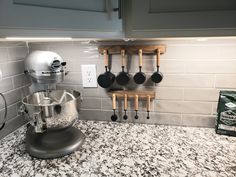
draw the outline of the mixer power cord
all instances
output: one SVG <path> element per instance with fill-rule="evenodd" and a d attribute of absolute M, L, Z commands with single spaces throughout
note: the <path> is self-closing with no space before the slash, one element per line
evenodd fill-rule
<path fill-rule="evenodd" d="M 5 127 L 5 123 L 7 115 L 7 102 L 5 96 L 1 93 L 0 92 L 0 96 L 3 98 L 5 106 L 3 107 L 5 107 L 5 111 L 2 125 L 1 124 L 0 130 L 1 130 Z"/>

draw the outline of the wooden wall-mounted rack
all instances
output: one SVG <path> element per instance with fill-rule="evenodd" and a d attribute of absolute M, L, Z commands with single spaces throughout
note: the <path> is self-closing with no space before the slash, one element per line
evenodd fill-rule
<path fill-rule="evenodd" d="M 131 100 L 131 98 L 134 102 L 134 108 L 135 114 L 134 118 L 137 119 L 139 118 L 138 114 L 139 106 L 139 100 L 144 100 L 146 101 L 147 115 L 147 119 L 151 118 L 150 117 L 149 112 L 150 114 L 151 106 L 150 107 L 151 100 L 155 99 L 155 91 L 131 91 L 119 90 L 121 91 L 116 91 L 108 92 L 109 95 L 112 99 L 112 103 L 113 115 L 111 116 L 111 120 L 115 122 L 118 118 L 116 114 L 117 107 L 116 102 L 117 99 L 124 100 L 124 113 L 123 119 L 127 121 L 128 117 L 126 113 L 128 108 L 128 100 Z"/>
<path fill-rule="evenodd" d="M 164 54 L 166 51 L 166 46 L 164 45 L 113 45 L 115 46 L 109 45 L 110 46 L 106 45 L 107 46 L 99 46 L 98 49 L 99 53 L 102 54 L 103 54 L 103 51 L 106 50 L 108 51 L 108 54 L 120 54 L 122 49 L 123 49 L 129 54 L 138 54 L 139 49 L 141 49 L 143 50 L 143 54 L 156 54 L 158 49 L 160 50 L 160 54 Z"/>
<path fill-rule="evenodd" d="M 149 95 L 151 100 L 155 99 L 155 91 L 138 90 L 137 90 L 122 90 L 118 91 L 114 91 L 108 92 L 108 94 L 111 98 L 113 94 L 115 94 L 118 100 L 119 99 L 124 99 L 124 95 L 126 94 L 128 99 L 134 99 L 137 94 L 140 100 L 145 100 L 147 99 L 147 95 L 148 97 Z"/>

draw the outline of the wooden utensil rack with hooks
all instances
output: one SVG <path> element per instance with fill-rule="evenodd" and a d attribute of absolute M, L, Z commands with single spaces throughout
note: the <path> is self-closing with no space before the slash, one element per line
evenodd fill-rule
<path fill-rule="evenodd" d="M 143 54 L 152 55 L 156 55 L 156 63 L 157 71 L 152 75 L 156 74 L 155 75 L 154 79 L 152 79 L 153 82 L 158 83 L 162 80 L 163 76 L 160 72 L 159 69 L 160 54 L 164 54 L 166 51 L 166 46 L 164 45 L 112 45 L 106 46 L 99 46 L 98 49 L 99 53 L 105 56 L 106 56 L 106 54 L 112 55 L 113 54 L 117 54 L 121 55 L 122 67 L 122 72 L 125 73 L 124 70 L 125 66 L 124 65 L 124 58 L 125 54 L 132 55 L 139 55 L 139 68 L 138 77 L 134 79 L 135 83 L 139 84 L 143 84 L 145 82 L 146 78 L 145 74 L 141 72 L 142 66 L 142 56 Z M 116 107 L 116 100 L 120 100 L 124 101 L 124 112 L 123 119 L 126 120 L 128 119 L 127 112 L 127 101 L 129 100 L 133 100 L 134 102 L 135 119 L 139 118 L 138 114 L 139 108 L 138 103 L 139 105 L 139 100 L 142 101 L 146 101 L 147 117 L 148 120 L 151 116 L 149 115 L 151 106 L 150 107 L 150 102 L 155 99 L 155 91 L 145 90 L 120 90 L 118 91 L 109 91 L 108 94 L 112 99 L 112 104 L 113 114 L 111 117 L 111 121 L 116 121 L 118 118 L 115 112 L 117 108 Z M 127 81 L 124 85 L 122 80 L 122 82 L 119 81 L 119 74 L 116 78 L 117 83 L 122 86 L 127 84 Z"/>
<path fill-rule="evenodd" d="M 100 46 L 99 45 L 98 50 L 101 55 L 105 49 L 108 53 L 109 54 L 120 54 L 122 49 L 125 50 L 126 53 L 131 54 L 138 54 L 140 48 L 141 50 L 142 48 L 143 54 L 150 54 L 156 55 L 158 49 L 159 51 L 160 49 L 160 54 L 164 54 L 166 51 L 166 46 L 164 45 L 113 45 L 106 45 L 102 46 Z"/>
<path fill-rule="evenodd" d="M 139 100 L 147 100 L 147 97 L 150 96 L 150 100 L 156 99 L 155 98 L 155 91 L 138 90 L 120 90 L 118 91 L 114 91 L 108 92 L 108 94 L 111 98 L 115 93 L 117 99 L 124 99 L 124 95 L 127 95 L 127 98 L 130 99 L 134 99 L 137 94 L 139 98 Z"/>
<path fill-rule="evenodd" d="M 116 107 L 116 100 L 124 100 L 124 113 L 123 119 L 127 121 L 128 117 L 126 113 L 127 111 L 127 101 L 130 100 L 134 100 L 134 108 L 135 114 L 134 118 L 137 119 L 139 118 L 138 114 L 139 108 L 139 100 L 145 100 L 146 102 L 147 119 L 150 119 L 150 114 L 149 116 L 150 110 L 150 105 L 151 100 L 155 99 L 155 91 L 131 91 L 122 90 L 118 91 L 113 91 L 108 93 L 111 98 L 112 96 L 112 103 L 113 115 L 111 116 L 111 120 L 114 121 L 118 120 L 117 119 L 115 112 L 117 108 Z"/>

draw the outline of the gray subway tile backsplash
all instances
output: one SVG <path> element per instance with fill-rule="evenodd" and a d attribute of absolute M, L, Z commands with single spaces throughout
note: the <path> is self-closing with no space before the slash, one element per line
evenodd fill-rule
<path fill-rule="evenodd" d="M 9 58 L 11 60 L 15 60 L 13 61 L 17 60 L 21 60 L 25 58 L 28 52 L 28 47 L 24 46 L 20 47 L 10 47 L 8 48 Z"/>
<path fill-rule="evenodd" d="M 183 90 L 184 90 L 183 88 L 169 87 L 157 87 L 155 91 L 156 91 L 156 98 L 159 100 L 183 100 L 183 92 L 184 94 Z"/>
<path fill-rule="evenodd" d="M 81 103 L 81 108 L 88 109 L 99 109 L 100 111 L 101 107 L 101 98 L 99 98 L 93 97 L 95 98 L 87 97 L 83 97 L 82 104 Z"/>
<path fill-rule="evenodd" d="M 17 75 L 13 77 L 13 82 L 14 88 L 24 87 L 25 86 L 31 83 L 29 76 L 28 76 L 24 74 L 19 74 L 21 75 Z"/>
<path fill-rule="evenodd" d="M 189 88 L 185 88 L 184 91 L 184 100 L 191 101 L 218 101 L 219 93 L 220 92 L 216 89 L 212 88 L 207 89 L 203 88 L 204 89 Z"/>
<path fill-rule="evenodd" d="M 28 87 L 23 87 L 21 88 L 15 89 L 5 93 L 4 94 L 8 105 L 11 105 L 19 101 L 21 101 L 22 98 L 29 94 Z M 2 104 L 1 109 L 3 106 Z"/>
<path fill-rule="evenodd" d="M 65 77 L 67 78 L 63 81 L 63 84 L 75 84 L 73 85 L 77 84 L 75 85 L 81 85 L 82 83 L 82 76 L 81 72 L 70 72 L 69 75 L 69 77 Z"/>
<path fill-rule="evenodd" d="M 3 77 L 9 77 L 17 75 L 22 74 L 24 70 L 24 61 L 22 60 L 18 60 L 20 61 L 10 61 L 5 63 L 1 63 L 1 67 L 3 75 Z"/>
<path fill-rule="evenodd" d="M 211 115 L 190 115 L 186 114 L 182 116 L 182 123 L 180 123 L 184 126 L 188 126 L 203 127 L 214 127 L 215 123 L 215 116 Z"/>
<path fill-rule="evenodd" d="M 139 101 L 139 108 L 142 119 L 134 120 L 133 119 L 127 120 L 132 122 L 161 124 L 198 126 L 209 127 L 214 127 L 214 122 L 215 110 L 214 108 L 218 98 L 219 89 L 236 89 L 235 81 L 236 75 L 235 65 L 236 53 L 235 51 L 236 43 L 231 40 L 227 43 L 227 40 L 221 41 L 200 43 L 184 40 L 175 41 L 160 41 L 167 45 L 167 52 L 161 56 L 161 65 L 160 70 L 164 75 L 163 81 L 159 84 L 155 84 L 150 81 L 151 74 L 156 70 L 155 63 L 155 56 L 147 55 L 143 55 L 143 70 L 146 74 L 147 80 L 142 87 L 132 82 L 125 88 L 130 89 L 153 89 L 156 93 L 156 99 L 152 102 L 151 119 L 145 120 L 146 110 L 146 101 Z M 112 108 L 111 99 L 108 95 L 105 89 L 98 86 L 97 88 L 83 88 L 81 78 L 81 64 L 95 64 L 97 67 L 97 76 L 104 72 L 103 56 L 98 54 L 97 47 L 102 44 L 120 44 L 124 42 L 92 42 L 94 43 L 76 41 L 76 42 L 29 43 L 29 50 L 34 49 L 41 49 L 43 48 L 57 52 L 68 62 L 68 68 L 71 72 L 71 78 L 69 74 L 67 80 L 58 87 L 63 88 L 78 89 L 84 99 L 81 110 L 81 119 L 100 120 L 109 120 L 112 113 Z M 138 55 L 127 55 L 127 69 L 133 76 L 138 70 Z M 113 55 L 109 58 L 113 73 L 116 74 L 121 71 L 120 59 L 120 55 Z M 117 101 L 117 105 L 119 120 L 122 121 L 123 109 L 123 101 Z M 133 99 L 128 103 L 128 114 L 134 116 Z M 112 88 L 119 88 L 115 83 Z M 157 44 L 158 42 L 150 42 Z M 143 42 L 135 42 L 139 44 Z M 186 118 L 190 116 L 189 120 Z"/>
<path fill-rule="evenodd" d="M 195 61 L 187 62 L 186 67 L 186 71 L 187 73 L 206 74 L 236 74 L 236 60 L 229 59 L 225 60 L 226 59 L 219 61 L 210 61 L 206 59 L 206 61 Z"/>
<path fill-rule="evenodd" d="M 28 48 L 25 42 L 0 42 L 0 68 L 3 74 L 3 77 L 0 81 L 0 91 L 5 97 L 7 102 L 8 108 L 8 112 L 6 120 L 3 121 L 5 112 L 3 99 L 0 96 L 0 123 L 6 121 L 6 125 L 0 132 L 0 139 L 21 126 L 26 123 L 26 119 L 21 116 L 17 116 L 17 109 L 19 102 L 22 98 L 28 94 L 26 85 L 30 83 L 29 79 L 24 74 L 24 59 L 28 52 Z"/>
<path fill-rule="evenodd" d="M 160 70 L 164 75 L 163 81 L 159 84 L 155 84 L 151 82 L 150 77 L 156 69 L 155 62 L 155 56 L 151 55 L 143 55 L 143 70 L 146 74 L 147 80 L 144 85 L 140 86 L 132 82 L 125 88 L 129 89 L 150 89 L 156 92 L 156 97 L 151 106 L 150 119 L 146 119 L 146 101 L 139 101 L 139 119 L 135 121 L 134 116 L 133 100 L 129 101 L 127 114 L 130 118 L 126 121 L 122 119 L 123 113 L 123 101 L 117 101 L 117 109 L 118 121 L 125 122 L 134 122 L 141 123 L 207 127 L 214 127 L 214 124 L 219 91 L 225 89 L 236 90 L 236 41 L 228 40 L 224 40 L 223 43 L 220 39 L 215 42 L 210 42 L 199 43 L 185 40 L 165 41 L 156 41 L 146 42 L 147 44 L 156 43 L 167 44 L 167 50 L 165 54 L 161 55 L 161 65 Z M 105 71 L 104 65 L 103 56 L 98 53 L 98 46 L 102 44 L 116 44 L 113 42 L 99 42 L 79 41 L 70 41 L 68 42 L 34 42 L 27 45 L 23 42 L 0 42 L 0 68 L 3 73 L 3 79 L 0 83 L 0 92 L 4 93 L 7 99 L 10 112 L 8 116 L 8 120 L 7 125 L 0 137 L 2 137 L 25 123 L 25 120 L 17 116 L 17 107 L 21 99 L 29 93 L 27 88 L 30 83 L 30 79 L 23 74 L 24 68 L 24 59 L 28 51 L 41 50 L 48 50 L 56 52 L 67 62 L 67 68 L 70 72 L 66 79 L 63 83 L 58 84 L 57 88 L 62 89 L 74 89 L 80 91 L 83 100 L 80 113 L 80 119 L 91 120 L 103 120 L 110 121 L 110 117 L 113 113 L 112 109 L 111 98 L 108 96 L 107 91 L 99 86 L 96 88 L 83 88 L 82 81 L 81 64 L 96 64 L 97 76 Z M 127 55 L 127 69 L 133 76 L 138 70 L 138 55 Z M 114 74 L 120 73 L 121 69 L 120 55 L 110 56 L 110 63 Z M 2 120 L 3 110 L 3 102 L 0 97 L 0 115 Z M 113 89 L 122 88 L 114 84 Z M 133 43 L 142 44 L 141 40 Z M 115 42 L 120 44 L 124 42 Z"/>
<path fill-rule="evenodd" d="M 5 92 L 13 89 L 13 83 L 12 78 L 3 78 L 0 82 L 1 83 L 0 92 Z"/>
<path fill-rule="evenodd" d="M 236 74 L 225 74 L 219 75 L 221 74 L 216 74 L 215 79 L 215 86 L 216 88 L 225 89 L 225 88 L 230 89 L 228 88 L 232 89 L 235 89 L 236 87 Z"/>
<path fill-rule="evenodd" d="M 202 88 L 213 88 L 214 84 L 214 75 L 206 74 L 164 74 L 164 78 L 162 82 L 159 85 L 162 87 L 172 87 L 189 88 L 197 88 L 195 87 Z"/>
<path fill-rule="evenodd" d="M 1 45 L 0 46 L 0 62 L 1 64 L 7 61 L 8 59 L 9 61 L 9 56 L 8 51 L 6 47 L 1 47 Z M 1 41 L 0 43 L 1 44 Z"/>
<path fill-rule="evenodd" d="M 216 60 L 222 60 L 222 58 L 227 59 L 235 59 L 236 53 L 235 49 L 236 43 L 232 43 L 228 45 L 226 45 L 218 41 L 218 42 L 214 44 L 205 42 L 205 44 L 201 43 L 198 44 L 197 42 L 194 44 L 181 44 L 181 42 L 173 45 L 168 45 L 167 52 L 163 55 L 162 56 L 163 60 L 168 59 L 184 60 L 188 61 L 195 60 L 199 61 L 210 60 L 213 62 Z"/>
<path fill-rule="evenodd" d="M 6 120 L 8 120 L 12 118 L 15 118 L 17 115 L 17 103 L 13 104 L 9 106 L 8 105 L 7 116 Z M 3 118 L 5 113 L 5 109 L 3 107 L 0 111 L 0 117 Z"/>

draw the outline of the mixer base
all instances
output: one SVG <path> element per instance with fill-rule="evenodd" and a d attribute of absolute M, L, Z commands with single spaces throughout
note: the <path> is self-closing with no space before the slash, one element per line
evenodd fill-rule
<path fill-rule="evenodd" d="M 34 129 L 35 128 L 31 126 L 27 129 L 26 136 L 26 151 L 32 156 L 38 158 L 46 159 L 55 158 L 61 157 L 72 153 L 78 149 L 83 143 L 85 138 L 85 135 L 78 129 L 72 126 L 64 129 L 56 130 L 49 129 L 46 131 L 42 133 L 35 133 Z"/>

